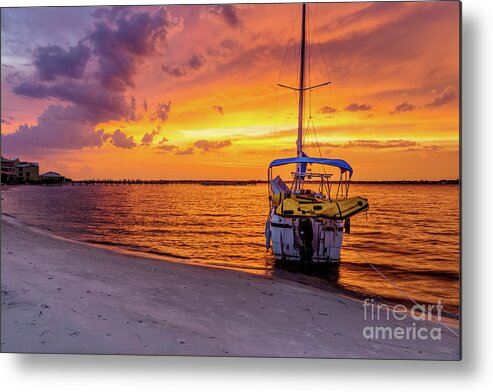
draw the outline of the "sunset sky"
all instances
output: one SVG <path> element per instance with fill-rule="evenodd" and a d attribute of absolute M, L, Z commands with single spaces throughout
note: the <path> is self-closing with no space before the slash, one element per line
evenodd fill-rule
<path fill-rule="evenodd" d="M 29 8 L 1 9 L 1 155 L 40 163 L 42 173 L 51 169 L 74 179 L 103 178 L 181 179 L 265 179 L 267 166 L 275 158 L 295 156 L 297 97 L 295 91 L 275 86 L 279 83 L 296 86 L 302 5 L 297 4 L 237 5 Z M 346 159 L 353 167 L 355 180 L 454 179 L 459 177 L 459 2 L 331 3 L 309 5 L 310 81 L 312 85 L 331 80 L 331 84 L 307 94 L 306 117 L 312 116 L 316 137 L 310 124 L 305 143 L 308 155 Z"/>

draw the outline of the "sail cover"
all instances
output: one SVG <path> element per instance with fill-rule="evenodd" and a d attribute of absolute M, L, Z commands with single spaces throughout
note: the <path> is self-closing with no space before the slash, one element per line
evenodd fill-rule
<path fill-rule="evenodd" d="M 353 173 L 353 169 L 346 161 L 339 159 L 316 158 L 305 156 L 302 157 L 286 158 L 277 159 L 271 162 L 269 168 L 295 163 L 300 163 L 304 164 L 313 163 L 332 166 L 340 168 L 341 173 L 348 171 L 351 178 Z"/>

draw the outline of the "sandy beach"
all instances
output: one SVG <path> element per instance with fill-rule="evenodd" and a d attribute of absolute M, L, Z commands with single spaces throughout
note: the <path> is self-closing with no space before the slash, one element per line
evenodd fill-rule
<path fill-rule="evenodd" d="M 396 339 L 366 339 L 362 330 L 372 322 L 364 319 L 364 307 L 361 301 L 282 279 L 260 277 L 240 272 L 169 262 L 122 253 L 56 237 L 21 224 L 11 217 L 1 215 L 1 352 L 126 354 L 232 356 L 441 359 L 455 360 L 460 358 L 459 337 L 442 326 L 440 340 Z M 413 320 L 408 317 L 401 321 L 380 321 L 378 325 L 405 328 L 413 325 Z M 433 328 L 441 325 L 430 321 L 421 321 L 418 325 Z"/>

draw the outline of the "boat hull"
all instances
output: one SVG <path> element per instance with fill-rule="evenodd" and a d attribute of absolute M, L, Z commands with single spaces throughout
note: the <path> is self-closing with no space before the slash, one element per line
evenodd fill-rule
<path fill-rule="evenodd" d="M 272 214 L 269 224 L 271 242 L 274 256 L 277 261 L 281 261 L 304 262 L 316 264 L 334 264 L 339 263 L 343 236 L 343 222 L 329 219 L 297 218 L 287 218 Z M 308 225 L 307 221 L 311 227 L 311 232 L 308 238 L 304 234 L 305 230 L 300 225 Z"/>

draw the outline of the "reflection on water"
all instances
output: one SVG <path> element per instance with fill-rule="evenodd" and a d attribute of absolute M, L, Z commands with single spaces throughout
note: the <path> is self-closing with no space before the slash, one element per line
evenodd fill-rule
<path fill-rule="evenodd" d="M 113 186 L 97 185 L 91 186 L 41 187 L 33 186 L 16 187 L 3 194 L 2 211 L 12 214 L 25 222 L 72 238 L 160 255 L 167 259 L 190 263 L 244 270 L 256 274 L 273 274 L 273 256 L 265 250 L 264 228 L 268 209 L 266 185 L 249 186 L 151 185 L 127 185 Z M 403 294 L 391 286 L 367 265 L 362 256 L 368 260 L 418 301 L 435 303 L 439 298 L 449 311 L 457 311 L 459 290 L 459 187 L 455 185 L 367 185 L 353 184 L 350 194 L 369 198 L 370 210 L 351 219 L 351 235 L 346 235 L 347 242 L 341 253 L 341 264 L 338 274 L 323 274 L 317 279 L 296 274 L 297 278 L 311 284 L 327 284 L 368 295 L 390 298 L 403 298 Z M 293 277 L 293 273 L 287 272 L 284 277 Z"/>

